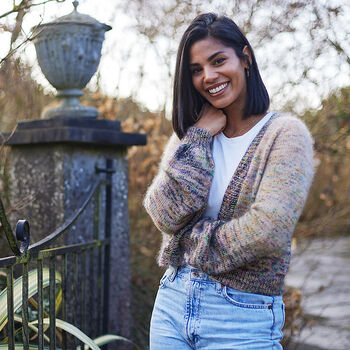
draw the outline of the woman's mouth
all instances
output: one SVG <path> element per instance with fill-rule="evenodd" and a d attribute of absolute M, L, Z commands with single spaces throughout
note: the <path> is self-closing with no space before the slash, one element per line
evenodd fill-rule
<path fill-rule="evenodd" d="M 212 95 L 216 95 L 223 91 L 226 87 L 227 87 L 228 83 L 229 82 L 224 83 L 214 88 L 210 89 L 208 89 L 208 92 Z"/>

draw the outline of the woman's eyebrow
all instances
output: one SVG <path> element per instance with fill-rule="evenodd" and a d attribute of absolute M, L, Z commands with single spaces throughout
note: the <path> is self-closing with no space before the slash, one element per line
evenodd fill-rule
<path fill-rule="evenodd" d="M 208 58 L 207 61 L 210 61 L 218 55 L 222 53 L 224 53 L 224 51 L 219 51 L 215 53 Z"/>
<path fill-rule="evenodd" d="M 207 61 L 209 62 L 210 61 L 218 55 L 222 53 L 224 53 L 224 51 L 219 51 L 213 54 L 209 57 L 208 57 Z M 190 67 L 197 66 L 200 64 L 198 63 L 190 63 Z"/>

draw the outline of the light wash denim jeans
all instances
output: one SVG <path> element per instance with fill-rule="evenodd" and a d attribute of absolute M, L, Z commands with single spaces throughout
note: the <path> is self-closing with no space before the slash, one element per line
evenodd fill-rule
<path fill-rule="evenodd" d="M 168 268 L 161 280 L 152 315 L 150 333 L 150 350 L 171 350 L 194 349 L 219 350 L 278 350 L 282 349 L 281 343 L 285 311 L 282 296 L 267 296 L 243 292 L 224 286 L 210 278 L 203 272 L 189 266 L 181 268 Z"/>

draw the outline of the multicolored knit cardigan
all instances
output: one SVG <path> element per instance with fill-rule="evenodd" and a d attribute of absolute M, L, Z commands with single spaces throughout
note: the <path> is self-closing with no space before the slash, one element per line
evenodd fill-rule
<path fill-rule="evenodd" d="M 226 286 L 247 292 L 269 295 L 282 295 L 284 288 L 284 279 L 289 266 L 291 237 L 306 200 L 313 176 L 313 154 L 312 139 L 309 132 L 303 122 L 296 118 L 275 114 L 264 126 L 252 142 L 235 172 L 224 196 L 217 220 L 201 217 L 205 211 L 214 170 L 214 166 L 211 149 L 212 137 L 207 131 L 196 127 L 191 127 L 181 141 L 173 134 L 165 150 L 159 171 L 148 190 L 144 200 L 144 206 L 158 228 L 163 234 L 163 241 L 158 259 L 159 266 L 182 266 L 189 264 L 207 273 L 210 277 Z"/>

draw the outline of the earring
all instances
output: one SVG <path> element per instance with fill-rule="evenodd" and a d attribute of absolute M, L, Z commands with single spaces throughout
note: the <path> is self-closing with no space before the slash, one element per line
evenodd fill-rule
<path fill-rule="evenodd" d="M 246 68 L 246 75 L 248 79 L 250 75 L 249 68 Z"/>

